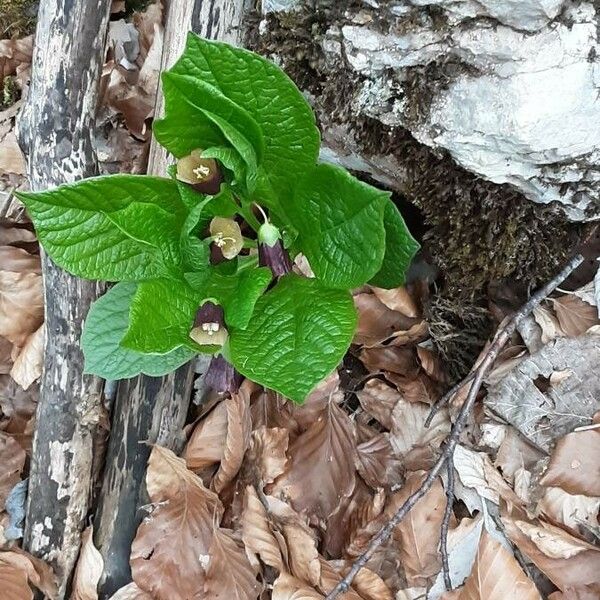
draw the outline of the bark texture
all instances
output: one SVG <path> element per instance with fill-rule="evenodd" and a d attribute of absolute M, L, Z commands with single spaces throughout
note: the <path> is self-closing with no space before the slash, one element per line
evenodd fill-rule
<path fill-rule="evenodd" d="M 97 463 L 93 460 L 102 416 L 102 382 L 97 378 L 83 375 L 83 358 L 79 344 L 82 323 L 92 302 L 100 291 L 100 285 L 72 277 L 57 267 L 44 255 L 43 264 L 47 340 L 31 466 L 24 544 L 33 554 L 49 561 L 56 569 L 59 578 L 61 598 L 65 596 L 69 579 L 79 551 L 80 535 L 88 511 Z M 21 144 L 29 159 L 29 177 L 32 189 L 39 190 L 95 175 L 97 167 L 90 133 L 93 129 L 98 85 L 104 53 L 104 40 L 110 5 L 108 0 L 91 3 L 81 0 L 47 0 L 40 4 L 33 62 L 31 86 L 19 125 Z"/>
<path fill-rule="evenodd" d="M 182 367 L 176 372 L 162 378 L 141 377 L 119 382 L 112 410 L 111 434 L 107 451 L 105 471 L 95 521 L 95 542 L 104 559 L 104 571 L 99 587 L 101 597 L 108 597 L 131 580 L 129 561 L 131 545 L 144 514 L 140 508 L 148 502 L 144 481 L 150 448 L 149 444 L 159 444 L 177 452 L 181 450 L 183 442 L 182 431 L 192 394 L 194 366 L 190 364 Z M 204 37 L 240 44 L 243 37 L 243 18 L 248 8 L 247 0 L 198 0 L 194 3 L 186 0 L 175 0 L 169 3 L 165 26 L 165 37 L 162 64 L 163 70 L 170 67 L 182 53 L 188 31 L 192 30 Z M 167 154 L 153 139 L 148 169 L 150 174 L 165 175 L 169 162 Z M 162 111 L 162 95 L 158 94 L 156 114 Z"/>

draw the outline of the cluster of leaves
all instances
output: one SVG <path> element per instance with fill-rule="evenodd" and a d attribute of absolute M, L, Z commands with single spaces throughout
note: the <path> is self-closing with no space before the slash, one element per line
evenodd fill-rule
<path fill-rule="evenodd" d="M 90 311 L 82 341 L 87 371 L 112 379 L 130 377 L 138 373 L 156 375 L 168 372 L 200 352 L 222 353 L 240 373 L 299 402 L 338 364 L 351 342 L 357 318 L 349 290 L 368 282 L 390 288 L 402 284 L 407 266 L 418 247 L 388 194 L 359 181 L 341 168 L 317 162 L 320 140 L 312 111 L 298 89 L 278 67 L 255 54 L 220 43 L 205 41 L 190 33 L 184 54 L 169 72 L 164 73 L 165 117 L 154 125 L 155 138 L 180 161 L 201 151 L 201 161 L 216 160 L 223 179 L 215 193 L 203 193 L 181 180 L 174 168 L 171 179 L 145 176 L 118 175 L 91 179 L 44 192 L 19 194 L 31 214 L 41 244 L 56 263 L 79 277 L 118 282 Z M 303 254 L 315 277 L 290 273 L 275 279 L 268 268 L 257 265 L 256 234 L 260 253 L 261 231 L 268 224 L 292 256 Z M 212 236 L 206 236 L 207 225 L 215 218 L 237 218 L 247 235 L 245 252 L 218 264 L 210 263 Z M 209 301 L 222 307 L 228 335 L 224 345 L 200 344 L 189 335 L 199 308 Z M 253 210 L 257 205 L 268 220 L 262 227 Z"/>

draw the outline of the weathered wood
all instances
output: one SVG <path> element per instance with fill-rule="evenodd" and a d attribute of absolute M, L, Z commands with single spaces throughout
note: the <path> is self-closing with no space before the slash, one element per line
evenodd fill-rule
<path fill-rule="evenodd" d="M 83 359 L 79 344 L 82 323 L 90 304 L 101 290 L 99 285 L 72 277 L 57 267 L 44 255 L 43 266 L 47 340 L 31 466 L 24 544 L 29 551 L 49 561 L 57 570 L 60 586 L 60 598 L 65 597 L 67 585 L 80 547 L 80 535 L 89 507 L 94 467 L 93 455 L 98 437 L 98 423 L 102 413 L 102 381 L 96 378 L 83 375 Z M 30 183 L 33 189 L 38 190 L 97 174 L 97 167 L 91 137 L 96 106 L 97 90 L 104 53 L 104 42 L 111 0 L 99 0 L 91 4 L 85 0 L 45 0 L 40 5 L 33 61 L 31 85 L 19 126 L 21 144 L 28 157 Z"/>
<path fill-rule="evenodd" d="M 95 518 L 95 542 L 104 559 L 104 571 L 99 585 L 100 597 L 105 598 L 132 580 L 129 562 L 130 549 L 138 526 L 145 514 L 139 508 L 148 502 L 144 482 L 150 443 L 157 443 L 177 451 L 182 450 L 182 431 L 192 394 L 193 370 L 191 364 L 180 368 L 177 372 L 163 378 L 141 377 L 119 383 L 112 410 L 111 434 L 107 451 L 105 471 Z M 248 5 L 247 0 L 219 0 L 190 2 L 186 0 L 174 0 L 169 3 L 166 20 L 162 69 L 170 67 L 184 50 L 186 34 L 190 29 L 207 38 L 225 40 L 232 43 L 241 43 L 243 16 Z M 168 157 L 164 149 L 153 142 L 148 167 L 148 173 L 164 175 L 168 164 Z M 162 112 L 162 96 L 158 94 L 156 114 Z"/>

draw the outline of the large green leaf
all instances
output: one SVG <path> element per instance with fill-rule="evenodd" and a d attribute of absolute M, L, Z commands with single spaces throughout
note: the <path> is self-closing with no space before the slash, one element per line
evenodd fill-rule
<path fill-rule="evenodd" d="M 122 346 L 139 352 L 147 353 L 164 354 L 182 346 L 193 347 L 193 342 L 189 336 L 196 312 L 200 304 L 198 294 L 183 281 L 177 282 L 172 280 L 159 279 L 140 283 L 131 304 L 128 329 L 121 342 Z"/>
<path fill-rule="evenodd" d="M 44 192 L 30 193 L 21 192 L 17 194 L 26 206 L 34 224 L 39 239 L 45 250 L 56 263 L 73 274 L 84 278 L 114 281 L 133 281 L 169 276 L 181 267 L 180 230 L 186 216 L 186 209 L 180 198 L 176 182 L 164 178 L 128 175 L 113 175 L 88 179 Z"/>
<path fill-rule="evenodd" d="M 360 181 L 341 168 L 330 164 L 319 164 L 299 181 L 293 201 L 286 209 L 299 235 L 296 245 L 306 256 L 315 275 L 327 286 L 345 289 L 357 287 L 367 282 L 380 269 L 385 249 L 385 234 L 383 224 L 383 213 L 389 194 Z"/>
<path fill-rule="evenodd" d="M 81 340 L 81 344 L 85 359 L 85 372 L 107 379 L 121 379 L 133 377 L 141 373 L 152 376 L 161 376 L 172 371 L 192 359 L 195 353 L 189 349 L 180 348 L 169 353 L 160 355 L 144 354 L 124 348 L 119 344 L 128 327 L 130 306 L 137 287 L 136 283 L 124 282 L 116 285 L 94 303 L 87 316 Z"/>
<path fill-rule="evenodd" d="M 386 234 L 386 242 L 385 253 L 380 271 L 368 282 L 377 287 L 390 289 L 404 285 L 406 273 L 414 256 L 420 247 L 418 242 L 411 235 L 396 205 L 390 200 L 385 204 L 384 217 L 384 223 Z"/>
<path fill-rule="evenodd" d="M 213 269 L 210 274 L 205 277 L 194 273 L 186 276 L 188 280 L 200 294 L 202 300 L 211 299 L 223 307 L 226 325 L 231 328 L 245 328 L 250 320 L 257 301 L 272 280 L 272 273 L 268 267 L 245 269 L 231 275 L 224 275 L 217 272 Z"/>
<path fill-rule="evenodd" d="M 261 129 L 264 140 L 264 156 L 259 160 L 264 174 L 275 195 L 284 199 L 290 196 L 296 179 L 313 166 L 318 155 L 320 139 L 311 108 L 292 81 L 277 66 L 254 53 L 222 43 L 204 40 L 190 32 L 184 53 L 171 70 L 173 74 L 194 77 L 213 87 L 252 116 Z M 177 99 L 175 90 L 165 89 L 166 109 L 164 119 L 154 126 L 159 142 L 175 155 L 180 156 L 199 146 L 223 145 L 222 141 L 223 135 L 213 123 L 211 131 L 206 136 L 198 129 L 190 128 L 186 132 L 185 121 L 191 123 L 196 114 Z M 247 138 L 251 139 L 248 131 L 237 125 L 236 129 Z M 165 130 L 171 132 L 167 137 Z"/>
<path fill-rule="evenodd" d="M 318 281 L 289 274 L 282 278 L 276 286 L 258 300 L 251 320 L 246 329 L 236 329 L 230 332 L 229 349 L 230 358 L 237 370 L 252 380 L 277 391 L 297 402 L 302 402 L 311 390 L 339 364 L 352 340 L 357 318 L 352 299 L 348 291 L 323 288 Z"/>

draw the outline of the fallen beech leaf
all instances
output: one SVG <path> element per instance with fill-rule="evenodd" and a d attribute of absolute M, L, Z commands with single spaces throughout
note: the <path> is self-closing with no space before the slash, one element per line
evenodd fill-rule
<path fill-rule="evenodd" d="M 258 555 L 264 563 L 276 569 L 281 573 L 284 569 L 283 561 L 280 547 L 273 533 L 269 524 L 267 512 L 259 498 L 255 489 L 251 486 L 247 486 L 245 493 L 245 502 L 242 517 L 242 539 L 248 551 Z"/>
<path fill-rule="evenodd" d="M 564 591 L 558 591 L 553 593 L 548 596 L 548 600 L 597 600 L 600 596 L 600 584 L 595 585 L 570 587 L 564 589 Z"/>
<path fill-rule="evenodd" d="M 457 588 L 462 585 L 471 572 L 478 552 L 479 544 L 484 524 L 483 518 L 479 515 L 474 519 L 464 518 L 457 527 L 449 530 L 447 538 L 449 573 L 453 587 Z M 445 591 L 444 575 L 440 572 L 428 593 L 428 600 L 437 600 Z"/>
<path fill-rule="evenodd" d="M 507 534 L 513 543 L 561 590 L 569 587 L 596 584 L 600 570 L 600 549 L 579 539 L 559 528 L 544 522 L 527 522 L 514 517 L 502 516 L 502 520 Z"/>
<path fill-rule="evenodd" d="M 22 347 L 30 335 L 39 328 L 43 320 L 44 309 L 42 295 L 42 282 L 39 261 L 39 257 L 32 257 L 23 249 L 7 246 L 0 249 L 0 334 L 17 346 Z"/>
<path fill-rule="evenodd" d="M 561 328 L 564 334 L 568 337 L 576 337 L 582 335 L 591 327 L 600 323 L 598 316 L 598 311 L 596 307 L 587 303 L 575 295 L 569 294 L 556 299 L 552 299 L 552 303 Z"/>
<path fill-rule="evenodd" d="M 12 367 L 12 362 L 11 355 L 13 347 L 12 343 L 4 337 L 0 336 L 0 374 L 8 374 Z"/>
<path fill-rule="evenodd" d="M 504 477 L 510 482 L 512 482 L 515 474 L 519 469 L 524 468 L 531 470 L 534 466 L 544 455 L 541 451 L 530 444 L 522 437 L 514 427 L 507 426 L 504 437 L 497 451 L 494 466 L 500 468 Z"/>
<path fill-rule="evenodd" d="M 319 585 L 319 589 L 325 594 L 327 594 L 342 580 L 342 575 L 327 561 L 320 557 L 321 577 Z M 353 585 L 348 591 L 340 596 L 340 600 L 362 600 L 358 593 L 355 590 Z"/>
<path fill-rule="evenodd" d="M 421 342 L 427 339 L 429 332 L 428 324 L 424 321 L 419 321 L 406 330 L 396 331 L 390 338 L 387 343 L 387 345 L 394 346 L 401 346 Z"/>
<path fill-rule="evenodd" d="M 363 348 L 359 357 L 365 366 L 370 372 L 387 371 L 393 374 L 398 374 L 404 377 L 413 378 L 417 376 L 419 371 L 419 367 L 415 358 L 415 354 L 412 348 L 401 346 L 386 346 L 384 347 Z"/>
<path fill-rule="evenodd" d="M 1 413 L 0 422 L 1 427 L 6 433 L 10 433 L 15 440 L 27 451 L 30 446 L 31 437 L 37 403 L 37 386 L 32 386 L 26 391 L 21 388 L 9 375 L 0 375 L 0 409 Z"/>
<path fill-rule="evenodd" d="M 287 453 L 289 433 L 287 429 L 279 428 L 268 428 L 261 426 L 252 432 L 251 443 L 250 448 L 247 454 L 247 459 L 256 469 L 262 486 L 271 483 L 280 475 L 284 472 L 287 461 Z"/>
<path fill-rule="evenodd" d="M 412 378 L 390 374 L 386 374 L 386 378 L 393 382 L 399 392 L 404 399 L 409 402 L 419 402 L 431 405 L 442 395 L 441 389 L 439 384 L 435 382 L 423 372 L 419 372 L 416 377 Z"/>
<path fill-rule="evenodd" d="M 400 590 L 396 593 L 395 600 L 425 600 L 427 593 L 427 589 L 422 587 L 414 587 Z"/>
<path fill-rule="evenodd" d="M 499 505 L 500 497 L 516 505 L 522 504 L 520 499 L 513 491 L 492 464 L 488 455 L 468 449 L 461 445 L 457 445 L 454 454 L 454 467 L 463 485 L 469 488 L 475 489 L 478 495 Z"/>
<path fill-rule="evenodd" d="M 4 595 L 6 588 L 16 584 L 15 590 L 20 590 L 20 577 L 16 576 L 15 571 L 24 574 L 26 583 L 28 581 L 39 590 L 44 593 L 49 600 L 55 600 L 57 597 L 57 588 L 54 575 L 50 567 L 43 561 L 18 548 L 13 548 L 9 551 L 0 552 L 0 583 Z M 15 596 L 13 600 L 24 600 L 32 597 L 30 587 L 26 586 L 30 595 Z M 3 575 L 8 578 L 5 580 Z"/>
<path fill-rule="evenodd" d="M 0 142 L 0 174 L 5 174 L 10 173 L 22 176 L 26 175 L 26 163 L 25 158 L 20 148 L 14 131 L 9 131 Z"/>
<path fill-rule="evenodd" d="M 43 323 L 28 339 L 16 358 L 10 373 L 11 376 L 25 391 L 41 376 L 43 364 L 43 358 L 45 338 L 45 327 Z"/>
<path fill-rule="evenodd" d="M 291 439 L 296 436 L 300 429 L 293 413 L 295 407 L 291 406 L 293 403 L 287 401 L 279 394 L 271 390 L 264 389 L 253 395 L 251 409 L 252 422 L 255 429 L 261 426 L 269 428 L 280 428 L 288 430 Z"/>
<path fill-rule="evenodd" d="M 271 600 L 323 600 L 324 596 L 320 594 L 315 590 L 300 580 L 286 573 L 281 573 L 274 583 Z"/>
<path fill-rule="evenodd" d="M 385 427 L 390 430 L 393 425 L 392 412 L 400 397 L 397 391 L 382 381 L 375 379 L 369 379 L 361 391 L 357 392 L 357 396 L 363 409 Z"/>
<path fill-rule="evenodd" d="M 13 38 L 0 40 L 0 85 L 3 85 L 3 78 L 9 75 L 16 75 L 17 81 L 21 87 L 26 84 L 28 80 L 32 57 L 33 43 L 33 34 L 20 39 Z"/>
<path fill-rule="evenodd" d="M 504 600 L 511 598 L 522 600 L 541 600 L 541 597 L 534 583 L 524 573 L 514 557 L 503 546 L 484 531 L 481 537 L 475 562 L 472 571 L 457 597 L 461 600 Z"/>
<path fill-rule="evenodd" d="M 400 523 L 394 530 L 394 538 L 400 541 L 400 554 L 405 571 L 407 583 L 411 586 L 427 586 L 440 569 L 441 564 L 438 550 L 441 525 L 446 502 L 446 498 L 441 482 L 437 478 L 432 487 Z M 393 514 L 406 500 L 412 494 L 417 491 L 426 475 L 424 471 L 410 473 L 407 477 L 405 484 L 401 490 L 392 496 L 390 503 L 386 510 Z"/>
<path fill-rule="evenodd" d="M 431 460 L 436 450 L 446 438 L 450 430 L 450 422 L 447 409 L 443 408 L 437 412 L 428 428 L 424 426 L 425 422 L 430 410 L 429 406 L 422 403 L 413 403 L 400 398 L 392 411 L 392 426 L 390 434 L 390 441 L 396 453 L 408 463 L 407 468 L 423 468 L 424 464 Z"/>
<path fill-rule="evenodd" d="M 398 312 L 410 318 L 417 318 L 419 315 L 419 311 L 415 302 L 404 286 L 393 289 L 385 289 L 374 287 L 371 288 L 375 296 L 386 306 L 390 309 Z"/>
<path fill-rule="evenodd" d="M 415 324 L 414 320 L 400 313 L 390 309 L 374 295 L 369 293 L 362 293 L 354 296 L 354 303 L 358 313 L 358 323 L 354 338 L 354 343 L 367 346 L 375 346 L 381 343 L 391 336 L 397 331 L 405 331 Z"/>
<path fill-rule="evenodd" d="M 539 482 L 543 485 L 560 487 L 570 494 L 581 494 L 596 497 L 600 496 L 600 429 L 592 429 L 592 430 L 573 432 L 559 439 L 553 452 L 548 468 Z"/>
<path fill-rule="evenodd" d="M 351 494 L 355 484 L 355 468 L 356 446 L 354 425 L 346 413 L 331 401 L 327 408 L 313 424 L 292 443 L 289 450 L 290 459 L 285 472 L 274 482 L 271 494 L 289 498 L 291 503 L 296 510 L 325 519 L 332 514 L 343 499 Z"/>
<path fill-rule="evenodd" d="M 33 600 L 33 594 L 28 582 L 27 572 L 12 565 L 2 562 L 0 553 L 0 584 L 4 598 L 4 600 Z"/>
<path fill-rule="evenodd" d="M 363 600 L 395 600 L 392 592 L 380 576 L 369 569 L 362 567 L 353 579 L 352 586 Z M 352 565 L 351 561 L 343 561 L 328 561 L 331 566 L 342 575 L 345 576 L 349 571 Z"/>
<path fill-rule="evenodd" d="M 201 597 L 204 592 L 205 569 L 203 565 L 207 565 L 213 534 L 213 524 L 219 521 L 223 510 L 218 496 L 204 486 L 200 478 L 186 468 L 185 461 L 166 448 L 154 446 L 149 459 L 146 483 L 150 500 L 156 505 L 153 511 L 139 526 L 132 548 L 130 561 L 133 579 L 138 586 L 152 595 L 155 600 L 171 600 L 175 597 L 188 598 Z"/>
<path fill-rule="evenodd" d="M 223 458 L 227 433 L 227 407 L 224 401 L 221 401 L 207 416 L 200 421 L 192 433 L 183 453 L 183 456 L 189 469 L 199 470 L 220 462 Z"/>
<path fill-rule="evenodd" d="M 209 552 L 209 562 L 206 571 L 204 589 L 205 595 L 201 597 L 210 600 L 255 600 L 261 591 L 261 587 L 256 578 L 256 574 L 250 564 L 243 548 L 234 539 L 230 531 L 223 529 L 215 529 Z"/>
<path fill-rule="evenodd" d="M 448 375 L 444 368 L 441 359 L 431 350 L 418 345 L 416 348 L 418 358 L 422 368 L 429 377 L 443 384 L 448 383 Z"/>
<path fill-rule="evenodd" d="M 541 329 L 541 341 L 544 345 L 555 339 L 563 334 L 563 333 L 558 320 L 551 310 L 542 306 L 538 306 L 533 311 L 533 317 Z"/>
<path fill-rule="evenodd" d="M 0 510 L 4 509 L 6 499 L 11 489 L 21 480 L 20 476 L 25 463 L 26 454 L 22 447 L 9 435 L 4 432 L 0 431 Z"/>
<path fill-rule="evenodd" d="M 272 523 L 282 533 L 287 549 L 287 561 L 291 574 L 301 580 L 313 585 L 318 585 L 321 575 L 321 568 L 315 535 L 302 517 L 287 504 L 272 496 L 265 497 L 268 504 L 268 514 Z"/>
<path fill-rule="evenodd" d="M 574 530 L 577 531 L 581 525 L 594 528 L 598 528 L 598 515 L 600 508 L 600 498 L 596 498 L 582 495 L 573 495 L 566 492 L 561 488 L 555 487 L 550 487 L 544 490 L 544 494 L 537 504 L 536 511 L 545 515 L 555 522 L 561 523 Z"/>
<path fill-rule="evenodd" d="M 109 600 L 153 600 L 151 596 L 147 593 L 139 588 L 135 583 L 131 583 L 117 591 Z"/>
<path fill-rule="evenodd" d="M 104 562 L 102 556 L 94 545 L 93 538 L 93 527 L 89 526 L 82 534 L 81 548 L 73 579 L 71 600 L 98 600 L 98 595 L 97 586 L 103 572 L 104 566 Z"/>
<path fill-rule="evenodd" d="M 249 385 L 245 383 L 241 387 L 239 391 L 224 401 L 227 413 L 227 433 L 223 456 L 218 470 L 211 482 L 211 488 L 218 493 L 222 491 L 228 483 L 234 479 L 242 464 L 246 450 L 249 446 L 252 426 L 249 401 L 250 403 Z"/>
<path fill-rule="evenodd" d="M 398 471 L 400 466 L 400 462 L 395 454 L 388 433 L 382 433 L 376 435 L 357 446 L 357 469 L 362 478 L 374 489 L 382 487 L 388 487 L 395 482 Z"/>

